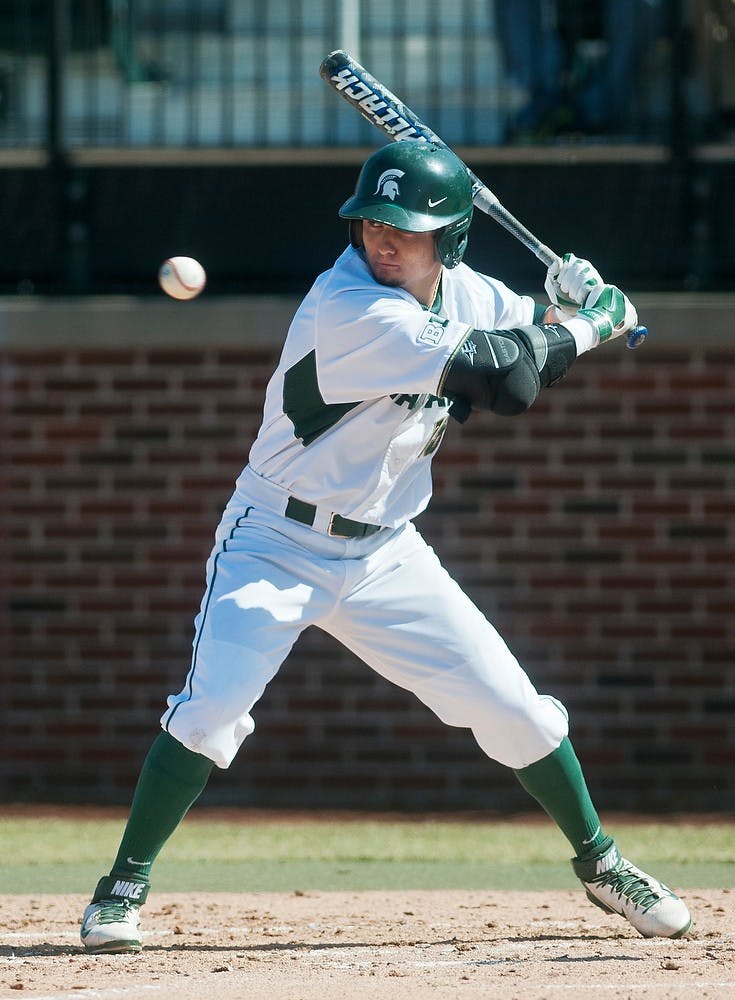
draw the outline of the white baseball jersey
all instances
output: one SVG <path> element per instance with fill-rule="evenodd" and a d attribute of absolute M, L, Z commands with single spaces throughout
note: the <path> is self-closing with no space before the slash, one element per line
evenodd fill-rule
<path fill-rule="evenodd" d="M 409 292 L 377 283 L 360 251 L 349 246 L 331 269 L 319 276 L 299 308 L 290 327 L 279 364 L 267 388 L 262 427 L 250 453 L 251 469 L 296 497 L 357 520 L 395 528 L 424 510 L 431 496 L 431 459 L 446 425 L 450 402 L 441 396 L 442 376 L 471 329 L 507 329 L 533 322 L 534 300 L 516 294 L 500 281 L 477 273 L 464 264 L 443 273 L 439 316 L 427 311 Z"/>

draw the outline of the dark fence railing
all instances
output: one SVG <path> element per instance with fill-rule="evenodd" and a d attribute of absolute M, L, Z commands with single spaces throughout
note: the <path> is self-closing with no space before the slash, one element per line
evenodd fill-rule
<path fill-rule="evenodd" d="M 544 241 L 588 256 L 630 289 L 731 290 L 735 285 L 735 251 L 731 231 L 735 210 L 735 7 L 733 0 L 620 0 L 584 4 L 570 0 L 156 0 L 0 0 L 0 215 L 5 222 L 0 250 L 0 293 L 155 291 L 157 262 L 173 252 L 199 254 L 207 265 L 209 291 L 244 292 L 302 289 L 342 245 L 344 231 L 336 226 L 336 193 L 348 194 L 366 147 L 375 148 L 384 138 L 320 80 L 319 65 L 338 46 L 350 52 L 431 125 Z M 472 249 L 502 259 L 509 284 L 537 281 L 538 261 L 494 227 L 477 226 Z M 285 238 L 286 215 L 290 233 L 309 232 L 314 256 L 302 254 L 298 240 Z"/>
<path fill-rule="evenodd" d="M 321 60 L 332 48 L 346 48 L 430 122 L 452 145 L 487 146 L 506 144 L 541 145 L 563 141 L 658 143 L 728 141 L 735 135 L 735 5 L 729 0 L 625 0 L 582 4 L 563 0 L 269 0 L 6 0 L 0 6 L 0 149 L 43 148 L 53 139 L 65 149 L 176 147 L 193 148 L 349 146 L 375 142 L 369 126 L 334 99 L 317 74 Z"/>

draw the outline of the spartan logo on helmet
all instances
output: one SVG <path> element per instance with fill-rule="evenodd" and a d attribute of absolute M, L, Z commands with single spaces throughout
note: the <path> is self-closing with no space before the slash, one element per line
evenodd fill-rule
<path fill-rule="evenodd" d="M 436 252 L 443 265 L 448 268 L 456 267 L 461 261 L 467 244 L 468 232 L 473 213 L 472 186 L 466 166 L 448 149 L 423 140 L 403 139 L 382 147 L 370 156 L 361 169 L 353 195 L 339 208 L 340 217 L 350 220 L 350 241 L 355 248 L 362 248 L 361 220 L 370 220 L 408 232 L 435 232 Z"/>
<path fill-rule="evenodd" d="M 381 172 L 374 194 L 390 198 L 393 202 L 399 193 L 399 188 L 397 183 L 397 179 L 404 176 L 405 172 L 396 168 L 392 168 Z"/>

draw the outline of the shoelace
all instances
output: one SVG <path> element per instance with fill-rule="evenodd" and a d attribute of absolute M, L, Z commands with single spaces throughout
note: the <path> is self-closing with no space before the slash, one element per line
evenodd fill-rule
<path fill-rule="evenodd" d="M 657 890 L 633 865 L 620 864 L 593 881 L 593 885 L 602 887 L 607 886 L 621 898 L 623 897 L 643 912 L 645 912 L 666 896 L 666 892 Z"/>
<path fill-rule="evenodd" d="M 96 918 L 97 922 L 101 924 L 114 923 L 126 920 L 130 911 L 136 908 L 126 900 L 110 900 L 103 902 L 102 907 L 97 913 Z"/>

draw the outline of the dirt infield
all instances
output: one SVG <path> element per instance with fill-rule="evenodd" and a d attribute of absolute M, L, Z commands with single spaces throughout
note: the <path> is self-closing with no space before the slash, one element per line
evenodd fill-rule
<path fill-rule="evenodd" d="M 160 1000 L 261 997 L 271 1000 L 379 1000 L 502 996 L 510 1000 L 588 996 L 590 992 L 617 998 L 730 998 L 735 996 L 735 890 L 686 893 L 695 921 L 690 937 L 679 941 L 642 939 L 622 921 L 591 906 L 580 891 L 543 892 L 421 891 L 265 894 L 156 894 L 144 909 L 144 952 L 135 956 L 87 956 L 78 944 L 78 924 L 87 896 L 0 896 L 0 997 L 121 998 Z"/>

